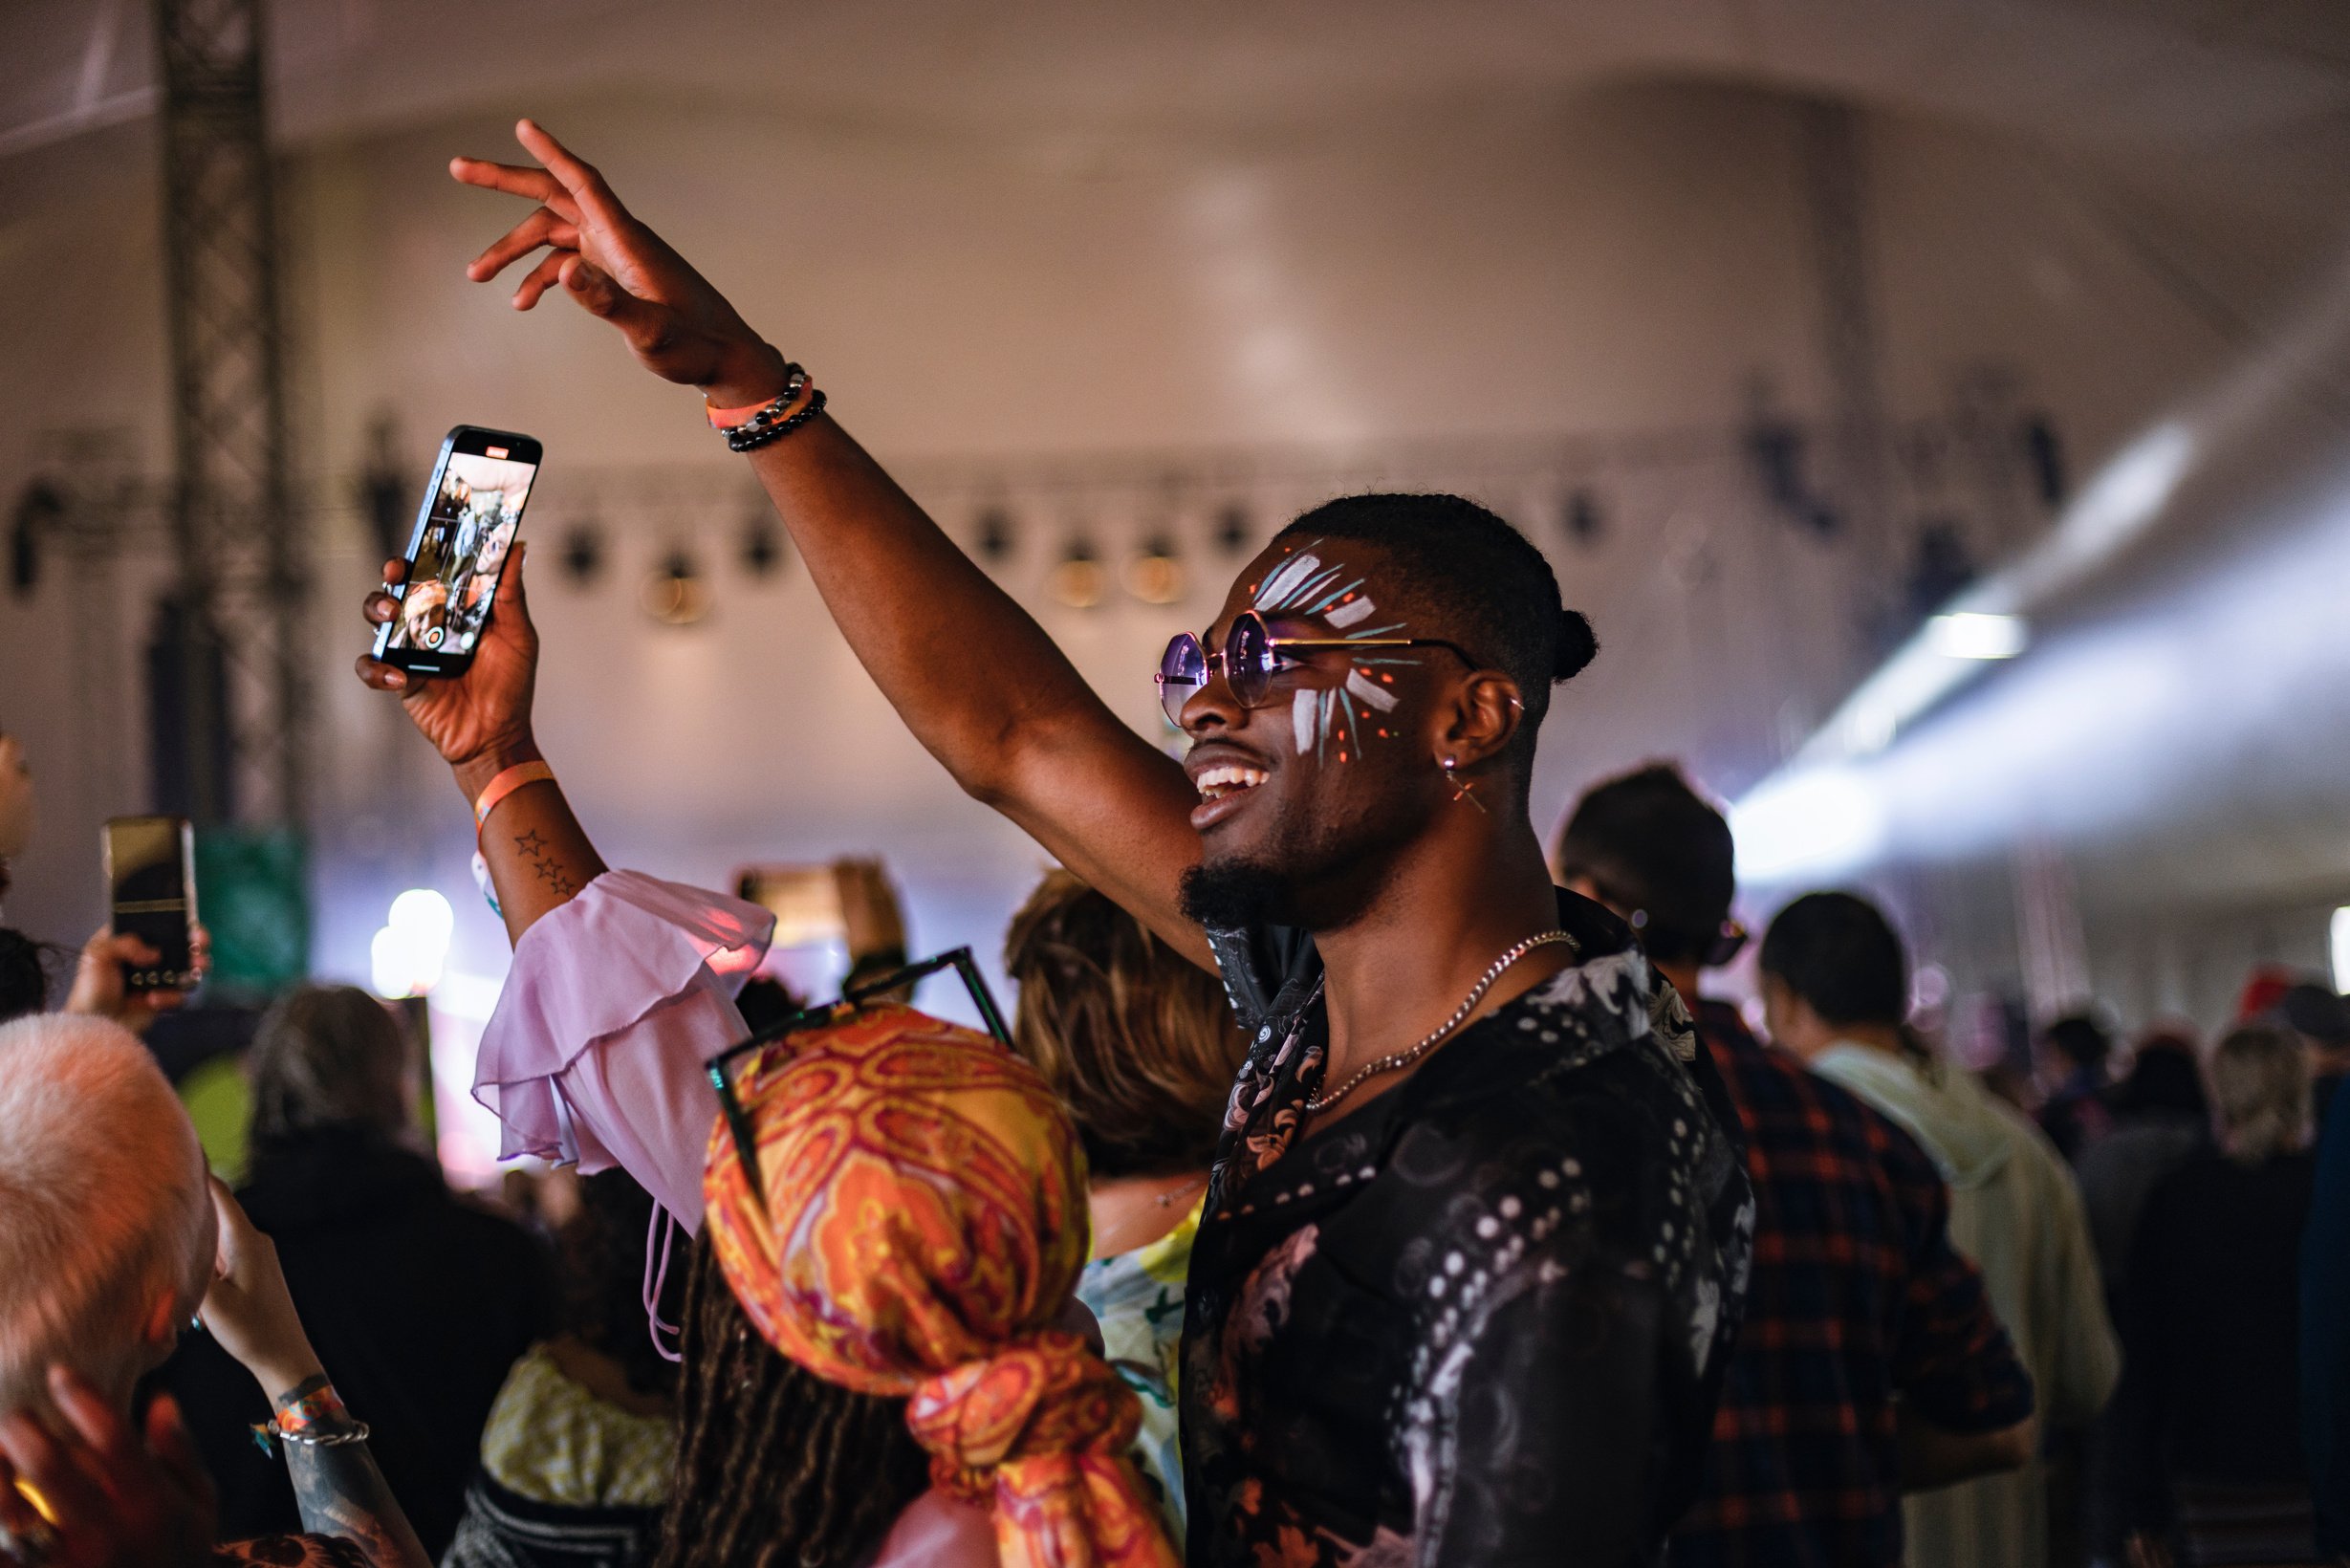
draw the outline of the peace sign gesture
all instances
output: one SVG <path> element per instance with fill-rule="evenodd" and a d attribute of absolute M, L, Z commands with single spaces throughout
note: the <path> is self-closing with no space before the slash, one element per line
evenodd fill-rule
<path fill-rule="evenodd" d="M 785 359 L 746 324 L 729 302 L 680 255 L 624 207 L 596 168 L 582 161 L 528 118 L 516 123 L 517 140 L 541 166 L 510 165 L 463 157 L 452 159 L 449 171 L 459 182 L 531 199 L 541 205 L 468 266 L 468 278 L 487 283 L 516 260 L 546 250 L 512 296 L 516 310 L 530 310 L 551 289 L 559 287 L 587 311 L 613 323 L 646 368 L 667 380 L 703 388 L 714 405 L 732 406 L 764 402 L 785 390 Z"/>

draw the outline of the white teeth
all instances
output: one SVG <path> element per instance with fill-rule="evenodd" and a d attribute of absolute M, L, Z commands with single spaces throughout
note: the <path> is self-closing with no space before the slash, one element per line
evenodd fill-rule
<path fill-rule="evenodd" d="M 1213 800 L 1239 790 L 1250 788 L 1263 782 L 1268 775 L 1262 771 L 1232 765 L 1225 765 L 1205 771 L 1195 780 L 1195 787 L 1203 799 Z"/>

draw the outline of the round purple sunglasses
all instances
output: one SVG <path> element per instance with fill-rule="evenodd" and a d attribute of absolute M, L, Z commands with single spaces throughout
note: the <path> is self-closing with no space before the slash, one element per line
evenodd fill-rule
<path fill-rule="evenodd" d="M 1296 653 L 1442 647 L 1457 655 L 1473 670 L 1484 666 L 1457 642 L 1432 638 L 1297 638 L 1273 635 L 1263 617 L 1251 609 L 1234 618 L 1220 653 L 1208 653 L 1201 639 L 1186 631 L 1170 639 L 1155 675 L 1163 709 L 1170 723 L 1181 729 L 1185 706 L 1220 669 L 1241 708 L 1251 710 L 1263 705 L 1271 693 L 1272 676 L 1286 666 L 1284 657 Z"/>

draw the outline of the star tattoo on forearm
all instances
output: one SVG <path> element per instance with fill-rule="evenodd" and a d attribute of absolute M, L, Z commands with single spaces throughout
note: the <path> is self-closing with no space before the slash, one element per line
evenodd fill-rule
<path fill-rule="evenodd" d="M 568 898 L 577 891 L 579 884 L 540 834 L 534 830 L 513 838 L 516 847 L 534 876 L 558 899 Z"/>

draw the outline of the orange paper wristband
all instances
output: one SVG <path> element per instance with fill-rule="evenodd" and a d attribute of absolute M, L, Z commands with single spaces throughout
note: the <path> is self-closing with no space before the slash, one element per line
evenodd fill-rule
<path fill-rule="evenodd" d="M 533 782 L 554 780 L 553 769 L 541 759 L 515 765 L 496 774 L 473 804 L 478 836 L 494 807 L 514 791 Z"/>

